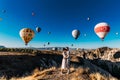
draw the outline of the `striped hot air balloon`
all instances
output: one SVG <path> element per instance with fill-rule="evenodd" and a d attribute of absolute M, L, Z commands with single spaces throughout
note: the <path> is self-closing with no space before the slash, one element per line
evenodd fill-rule
<path fill-rule="evenodd" d="M 102 23 L 98 23 L 94 28 L 94 30 L 98 37 L 102 40 L 104 40 L 105 37 L 110 30 L 110 26 L 105 22 L 100 22 Z"/>

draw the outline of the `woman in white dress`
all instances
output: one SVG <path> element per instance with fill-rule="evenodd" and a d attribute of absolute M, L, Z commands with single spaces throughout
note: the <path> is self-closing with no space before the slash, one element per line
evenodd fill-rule
<path fill-rule="evenodd" d="M 63 49 L 63 53 L 62 54 L 63 56 L 61 68 L 61 72 L 63 75 L 63 70 L 67 69 L 67 74 L 69 74 L 70 70 L 69 71 L 70 61 L 70 52 L 68 47 L 64 48 Z"/>

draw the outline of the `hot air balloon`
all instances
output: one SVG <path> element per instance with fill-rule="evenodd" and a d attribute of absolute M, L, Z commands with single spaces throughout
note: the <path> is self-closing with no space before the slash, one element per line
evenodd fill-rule
<path fill-rule="evenodd" d="M 48 34 L 51 34 L 51 32 L 48 32 Z"/>
<path fill-rule="evenodd" d="M 2 13 L 6 13 L 6 10 L 2 10 Z"/>
<path fill-rule="evenodd" d="M 32 12 L 32 16 L 35 16 L 35 14 L 36 13 Z"/>
<path fill-rule="evenodd" d="M 85 37 L 88 35 L 84 34 Z"/>
<path fill-rule="evenodd" d="M 29 42 L 30 41 L 32 40 L 35 34 L 34 35 L 34 31 L 28 28 L 25 28 L 21 29 L 19 33 L 21 38 L 22 38 L 22 39 L 24 42 L 26 46 Z"/>
<path fill-rule="evenodd" d="M 89 21 L 90 19 L 88 16 L 87 20 Z"/>
<path fill-rule="evenodd" d="M 72 31 L 72 34 L 73 38 L 77 39 L 79 37 L 80 33 L 80 31 L 76 29 Z"/>
<path fill-rule="evenodd" d="M 70 45 L 73 46 L 73 44 Z"/>
<path fill-rule="evenodd" d="M 50 42 L 47 42 L 48 45 L 50 45 Z"/>
<path fill-rule="evenodd" d="M 110 30 L 110 26 L 105 22 L 100 22 L 102 23 L 98 23 L 94 28 L 94 30 L 98 37 L 102 40 L 104 40 L 105 37 Z"/>
<path fill-rule="evenodd" d="M 36 27 L 36 31 L 39 33 L 41 30 L 41 28 L 40 27 Z"/>
<path fill-rule="evenodd" d="M 47 45 L 44 44 L 43 46 L 45 47 Z"/>
<path fill-rule="evenodd" d="M 120 33 L 116 32 L 116 36 L 117 35 Z"/>

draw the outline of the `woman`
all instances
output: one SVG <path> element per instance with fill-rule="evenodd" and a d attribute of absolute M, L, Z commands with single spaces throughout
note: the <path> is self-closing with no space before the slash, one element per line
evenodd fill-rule
<path fill-rule="evenodd" d="M 70 55 L 69 57 L 70 52 L 68 47 L 64 48 L 63 49 L 63 53 L 62 54 L 63 56 L 61 69 L 61 74 L 63 74 L 63 70 L 67 69 L 67 74 L 69 74 L 70 69 L 69 71 L 70 59 Z"/>

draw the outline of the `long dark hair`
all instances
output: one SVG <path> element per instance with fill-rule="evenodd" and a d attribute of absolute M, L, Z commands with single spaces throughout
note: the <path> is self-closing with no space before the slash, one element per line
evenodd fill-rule
<path fill-rule="evenodd" d="M 68 49 L 64 48 L 63 47 L 63 51 Z"/>

